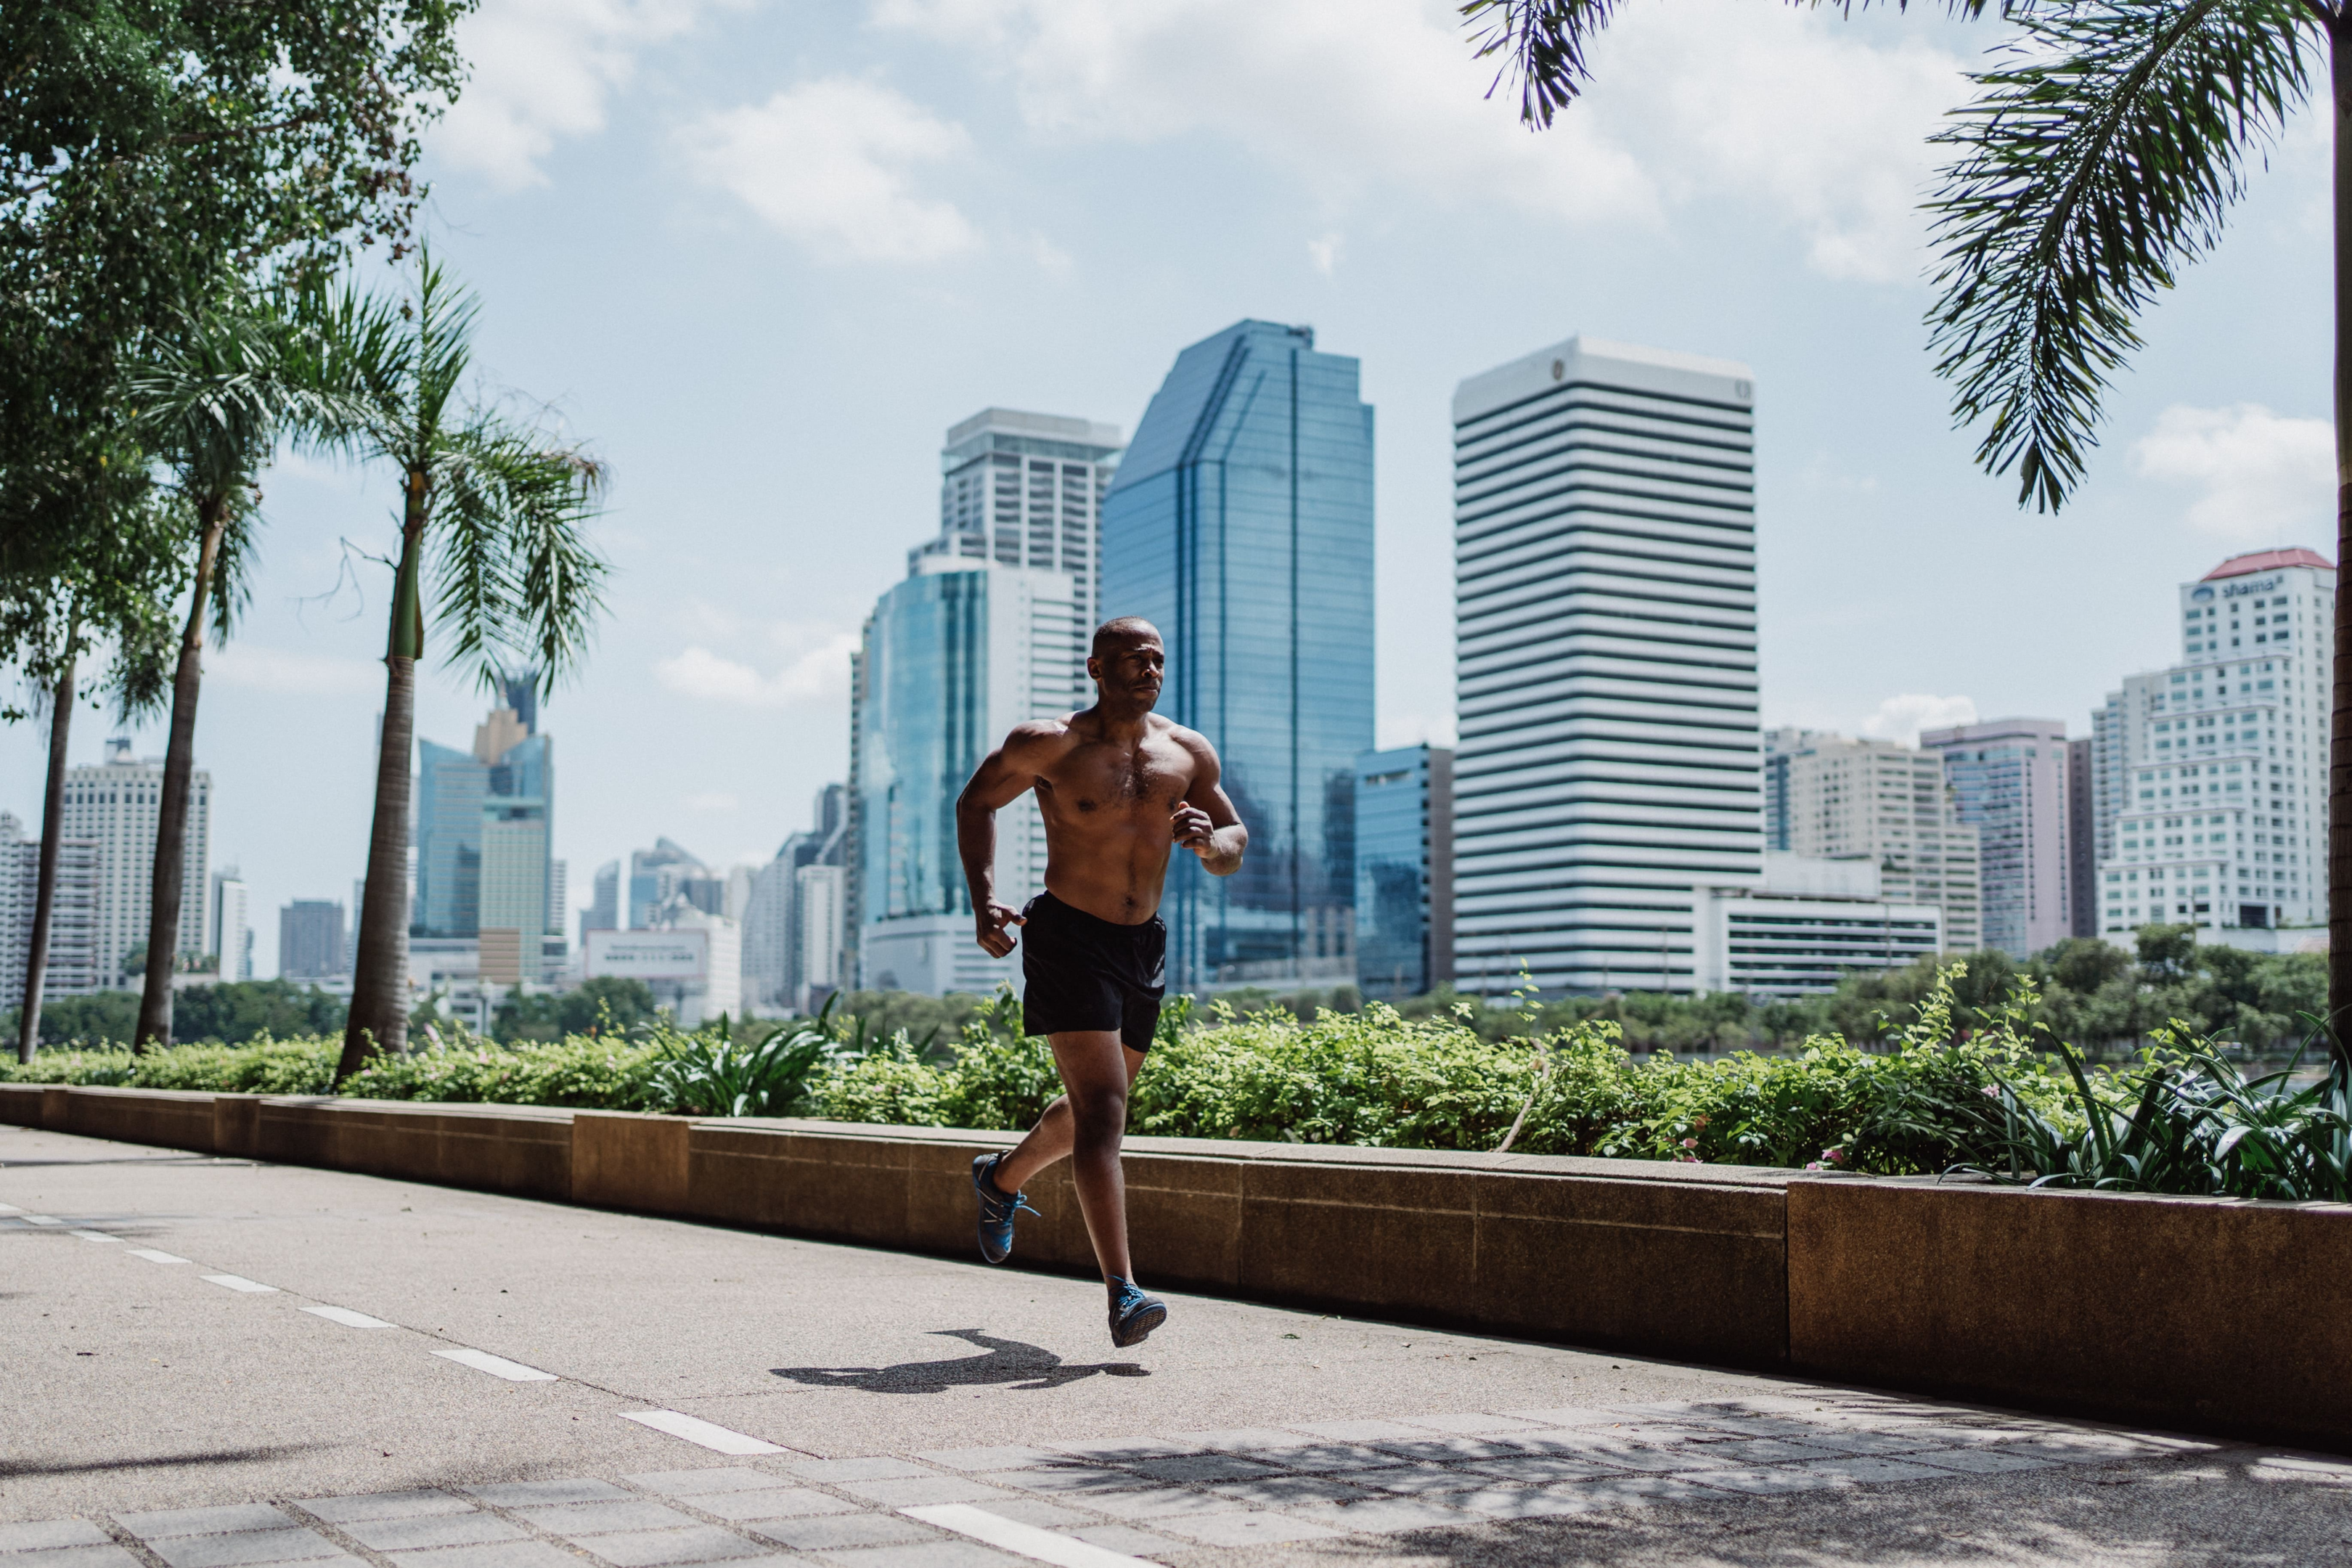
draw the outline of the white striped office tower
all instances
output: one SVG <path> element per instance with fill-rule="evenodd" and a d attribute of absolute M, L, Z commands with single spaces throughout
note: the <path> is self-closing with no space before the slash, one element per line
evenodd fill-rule
<path fill-rule="evenodd" d="M 1577 338 L 1464 381 L 1454 395 L 1457 632 L 1456 974 L 1462 990 L 1498 995 L 1530 979 L 1546 993 L 1692 988 L 1695 889 L 1752 883 L 1760 873 L 1762 802 L 1758 698 L 1751 373 L 1739 363 Z"/>

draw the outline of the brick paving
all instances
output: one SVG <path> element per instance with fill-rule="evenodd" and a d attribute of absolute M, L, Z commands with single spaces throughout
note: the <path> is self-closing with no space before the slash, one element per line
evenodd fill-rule
<path fill-rule="evenodd" d="M 1199 1550 L 1288 1544 L 1699 1502 L 1753 1507 L 1795 1493 L 2001 1477 L 2063 1467 L 2113 1467 L 2214 1454 L 2232 1445 L 1840 1391 L 1813 1394 L 1502 1412 L 1140 1436 L 1127 1440 L 955 1448 L 910 1455 L 814 1458 L 785 1455 L 661 1471 L 326 1497 L 0 1525 L 0 1568 L 214 1568 L 365 1563 L 378 1568 L 578 1568 L 583 1559 L 618 1568 L 824 1564 L 837 1568 L 940 1568 L 1034 1561 L 924 1521 L 908 1511 L 956 1503 L 1129 1558 L 1172 1563 Z M 2282 1479 L 2352 1486 L 2352 1462 L 2262 1455 Z"/>

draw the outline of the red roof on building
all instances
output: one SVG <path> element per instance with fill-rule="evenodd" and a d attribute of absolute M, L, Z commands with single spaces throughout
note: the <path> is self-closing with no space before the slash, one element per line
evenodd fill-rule
<path fill-rule="evenodd" d="M 2200 580 L 2208 582 L 2287 567 L 2306 566 L 2333 571 L 2333 563 L 2308 548 L 2295 547 L 2255 552 L 2230 558 L 2205 574 Z"/>

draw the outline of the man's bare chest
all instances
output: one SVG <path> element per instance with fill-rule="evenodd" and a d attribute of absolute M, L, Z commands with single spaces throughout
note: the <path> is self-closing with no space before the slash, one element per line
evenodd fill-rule
<path fill-rule="evenodd" d="M 1038 779 L 1037 792 L 1054 809 L 1099 820 L 1131 815 L 1164 819 L 1182 800 L 1192 781 L 1193 766 L 1191 757 L 1179 746 L 1146 744 L 1132 751 L 1103 743 L 1080 746 L 1058 760 Z"/>

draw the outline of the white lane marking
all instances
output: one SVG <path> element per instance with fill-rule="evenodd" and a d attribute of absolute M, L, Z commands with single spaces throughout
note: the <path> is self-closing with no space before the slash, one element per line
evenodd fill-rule
<path fill-rule="evenodd" d="M 907 1516 L 1061 1568 L 1156 1568 L 1147 1561 L 1051 1532 L 1044 1529 L 1009 1520 L 969 1504 L 943 1504 L 905 1507 L 898 1510 Z"/>
<path fill-rule="evenodd" d="M 88 1241 L 101 1243 L 119 1243 L 120 1238 L 102 1233 L 86 1229 L 73 1229 L 66 1233 Z"/>
<path fill-rule="evenodd" d="M 394 1327 L 392 1323 L 344 1308 L 327 1305 L 312 1305 L 300 1308 L 302 1311 L 350 1327 L 361 1329 L 384 1329 Z"/>
<path fill-rule="evenodd" d="M 15 1206 L 5 1204 L 0 1204 L 0 1215 L 17 1215 L 24 1212 Z"/>
<path fill-rule="evenodd" d="M 43 1226 L 53 1226 L 62 1225 L 63 1221 L 56 1217 L 44 1215 L 27 1214 L 23 1216 L 29 1224 Z"/>
<path fill-rule="evenodd" d="M 207 1281 L 237 1291 L 256 1293 L 275 1293 L 278 1289 L 232 1274 L 210 1274 L 199 1277 Z"/>
<path fill-rule="evenodd" d="M 787 1451 L 782 1447 L 675 1411 L 657 1409 L 622 1413 L 625 1418 L 723 1454 L 743 1456 L 778 1453 Z"/>
<path fill-rule="evenodd" d="M 436 1349 L 434 1354 L 510 1381 L 557 1381 L 555 1375 L 471 1348 Z"/>
<path fill-rule="evenodd" d="M 140 1258 L 159 1264 L 186 1264 L 189 1259 L 155 1249 L 135 1247 L 128 1249 L 128 1255 Z"/>

